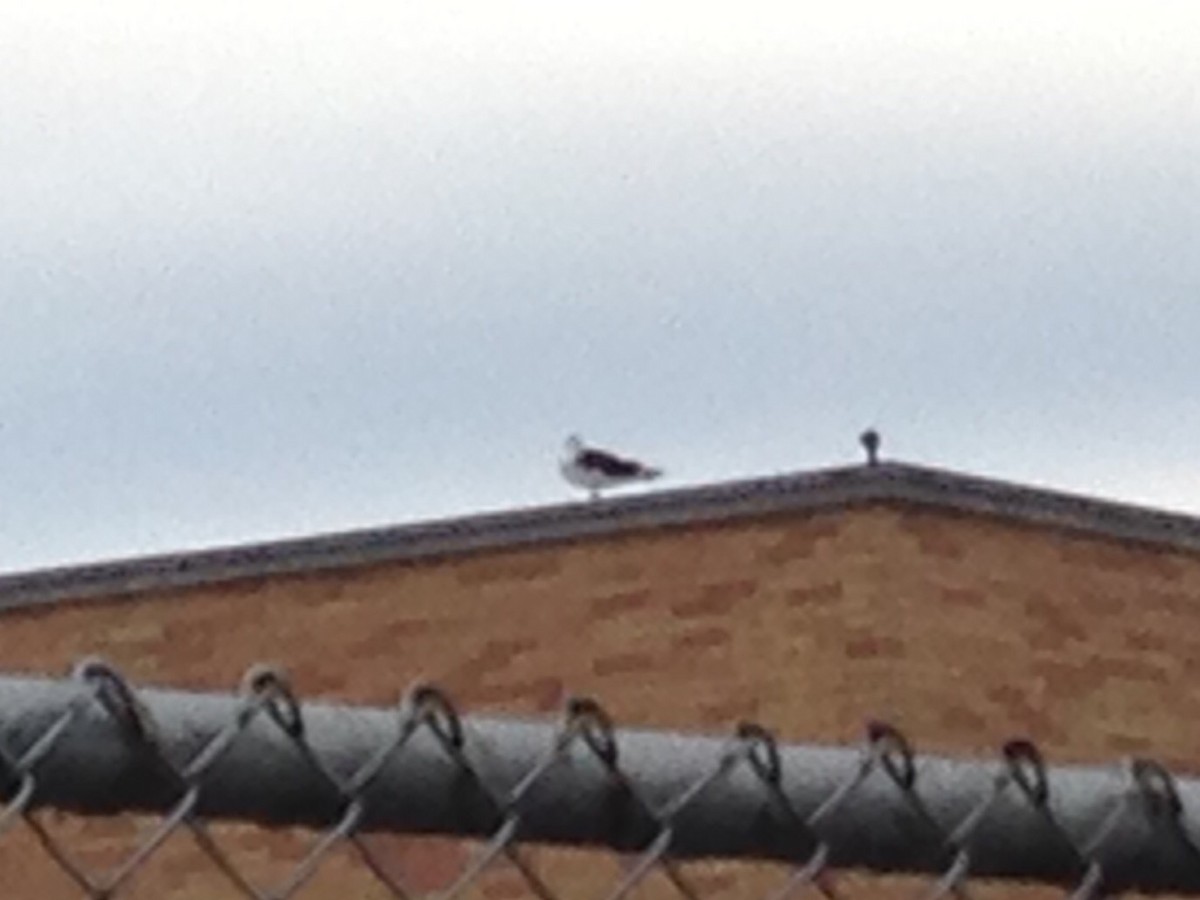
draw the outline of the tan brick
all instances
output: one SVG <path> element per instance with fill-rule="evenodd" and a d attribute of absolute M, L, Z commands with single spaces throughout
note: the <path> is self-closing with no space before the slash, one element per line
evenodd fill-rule
<path fill-rule="evenodd" d="M 598 597 L 592 599 L 589 605 L 590 614 L 596 618 L 605 619 L 619 616 L 645 608 L 651 603 L 654 595 L 652 589 L 645 589 L 619 592 Z"/>
<path fill-rule="evenodd" d="M 674 615 L 681 618 L 692 618 L 725 615 L 731 614 L 740 602 L 752 596 L 759 587 L 754 580 L 744 579 L 742 580 L 708 585 L 704 586 L 698 596 L 688 598 L 671 604 L 671 610 Z"/>
<path fill-rule="evenodd" d="M 727 646 L 732 640 L 732 635 L 727 625 L 692 629 L 678 634 L 674 639 L 672 645 L 674 649 L 685 652 L 700 650 L 706 648 Z"/>
<path fill-rule="evenodd" d="M 873 659 L 895 659 L 904 656 L 905 644 L 895 636 L 869 634 L 850 635 L 844 646 L 845 655 L 848 660 Z"/>
<path fill-rule="evenodd" d="M 595 674 L 601 676 L 634 672 L 650 671 L 656 668 L 656 659 L 652 654 L 641 652 L 626 652 L 602 655 L 597 657 L 592 664 L 592 669 Z"/>

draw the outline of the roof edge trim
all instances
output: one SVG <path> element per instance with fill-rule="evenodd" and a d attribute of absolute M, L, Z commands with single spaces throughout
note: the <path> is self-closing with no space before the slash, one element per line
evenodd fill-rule
<path fill-rule="evenodd" d="M 817 512 L 876 502 L 904 503 L 1010 519 L 1115 539 L 1200 552 L 1200 518 L 1127 504 L 902 463 L 888 462 L 873 466 L 853 466 L 624 496 L 595 502 L 575 502 L 333 534 L 0 575 L 0 610 L 75 600 L 113 598 L 155 590 L 182 588 L 242 579 L 333 570 L 357 566 L 428 559 L 550 542 L 572 541 L 646 529 L 709 523 L 790 513 Z"/>

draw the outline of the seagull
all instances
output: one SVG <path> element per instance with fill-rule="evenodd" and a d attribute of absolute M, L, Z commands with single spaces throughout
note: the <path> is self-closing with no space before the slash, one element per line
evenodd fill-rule
<path fill-rule="evenodd" d="M 565 454 L 560 463 L 561 474 L 570 484 L 588 490 L 592 500 L 598 499 L 602 489 L 638 481 L 650 481 L 663 475 L 661 470 L 631 459 L 625 458 L 600 449 L 589 447 L 575 434 L 566 440 Z"/>

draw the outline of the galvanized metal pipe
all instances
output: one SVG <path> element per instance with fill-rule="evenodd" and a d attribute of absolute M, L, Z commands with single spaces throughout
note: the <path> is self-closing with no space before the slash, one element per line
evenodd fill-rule
<path fill-rule="evenodd" d="M 944 872 L 957 849 L 968 848 L 969 874 L 1078 884 L 1092 848 L 1110 884 L 1152 891 L 1200 892 L 1200 861 L 1188 835 L 1200 833 L 1200 782 L 1188 778 L 1173 782 L 1182 810 L 1164 813 L 1154 798 L 1171 794 L 1166 783 L 1157 794 L 1132 791 L 1128 775 L 1117 766 L 1048 768 L 1046 809 L 1040 810 L 1020 791 L 994 789 L 1001 760 L 961 760 L 918 755 L 910 795 L 880 766 L 861 780 L 817 825 L 833 867 L 926 873 Z M 254 717 L 197 780 L 201 816 L 323 828 L 337 822 L 348 802 L 310 761 L 316 757 L 336 777 L 347 778 L 396 737 L 400 720 L 396 710 L 315 704 L 303 704 L 304 736 L 311 758 L 269 716 Z M 32 769 L 36 787 L 32 804 L 91 814 L 169 810 L 182 794 L 179 780 L 166 776 L 130 728 L 88 695 L 80 681 L 0 676 L 0 746 L 14 759 L 36 744 L 73 704 L 79 710 Z M 498 829 L 504 812 L 495 803 L 546 759 L 560 731 L 551 723 L 470 716 L 463 719 L 465 771 L 428 728 L 419 728 L 358 793 L 365 805 L 363 830 L 486 836 Z M 775 816 L 762 780 L 749 765 L 732 766 L 721 777 L 711 778 L 729 744 L 719 738 L 619 729 L 617 766 L 639 799 L 662 811 L 704 779 L 710 781 L 672 816 L 671 858 L 742 857 L 790 860 L 802 865 L 818 847 L 810 833 Z M 577 743 L 546 768 L 517 804 L 520 841 L 585 844 L 637 852 L 661 829 L 587 746 Z M 135 695 L 154 723 L 159 748 L 180 770 L 245 711 L 239 696 L 144 689 Z M 851 747 L 779 746 L 780 792 L 804 819 L 856 778 L 863 766 L 863 753 Z M 956 826 L 978 811 L 990 795 L 995 798 L 963 841 L 946 843 Z"/>

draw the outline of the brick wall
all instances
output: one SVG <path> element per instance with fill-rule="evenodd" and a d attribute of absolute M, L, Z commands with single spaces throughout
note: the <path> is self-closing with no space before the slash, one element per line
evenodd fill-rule
<path fill-rule="evenodd" d="M 467 709 L 542 714 L 556 710 L 566 691 L 596 695 L 620 724 L 721 731 L 742 717 L 763 721 L 789 741 L 856 741 L 867 717 L 884 717 L 901 727 L 920 749 L 989 754 L 1012 735 L 1032 736 L 1054 761 L 1108 761 L 1130 752 L 1149 753 L 1182 772 L 1200 769 L 1200 695 L 1184 689 L 1200 662 L 1200 556 L 926 508 L 876 505 L 852 510 L 628 534 L 579 542 L 317 574 L 270 578 L 5 613 L 0 623 L 0 664 L 6 670 L 61 672 L 83 655 L 101 653 L 139 683 L 227 690 L 253 661 L 284 664 L 304 696 L 391 704 L 405 684 L 419 677 L 437 681 Z M 221 881 L 180 837 L 135 882 L 128 896 L 213 897 L 228 895 Z M 288 834 L 233 827 L 226 830 L 269 871 L 298 838 Z M 388 839 L 397 865 L 417 857 L 420 878 L 462 852 L 455 844 L 415 848 L 412 841 Z M 59 827 L 100 857 L 118 847 L 109 827 L 60 817 Z M 355 862 L 326 866 L 309 896 L 341 896 Z M 66 882 L 37 873 L 11 896 L 77 896 Z M 0 839 L 0 872 L 31 843 L 26 835 Z M 503 878 L 479 896 L 519 896 Z M 707 878 L 728 880 L 728 869 L 711 869 Z"/>

